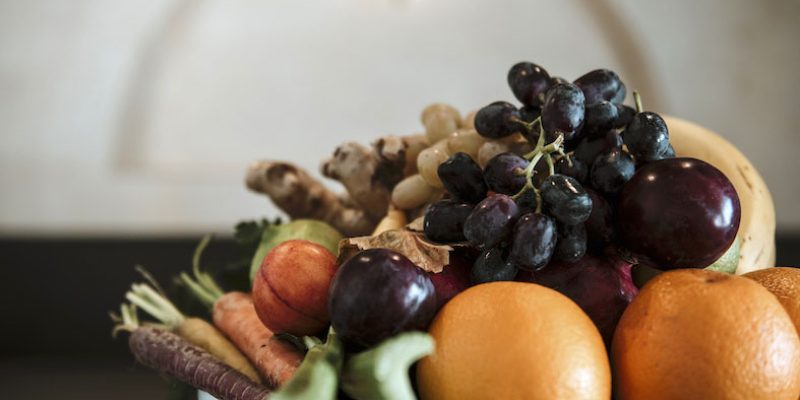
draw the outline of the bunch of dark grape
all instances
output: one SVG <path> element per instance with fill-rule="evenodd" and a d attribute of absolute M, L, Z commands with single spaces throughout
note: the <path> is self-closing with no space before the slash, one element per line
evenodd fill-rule
<path fill-rule="evenodd" d="M 438 167 L 438 175 L 449 196 L 429 206 L 425 214 L 424 233 L 433 242 L 466 244 L 481 251 L 471 271 L 474 283 L 514 279 L 519 270 L 536 271 L 546 267 L 552 260 L 569 263 L 577 262 L 588 252 L 601 254 L 618 241 L 614 230 L 615 208 L 623 188 L 637 169 L 657 161 L 675 157 L 664 120 L 656 113 L 643 111 L 639 95 L 634 91 L 635 108 L 623 104 L 627 93 L 625 85 L 614 71 L 600 69 L 589 72 L 570 83 L 560 78 L 551 77 L 544 68 L 529 62 L 520 62 L 509 70 L 507 81 L 520 106 L 503 101 L 494 102 L 480 109 L 475 118 L 475 130 L 484 137 L 498 140 L 520 134 L 535 148 L 526 154 L 502 153 L 493 157 L 483 168 L 466 153 L 455 153 Z"/>

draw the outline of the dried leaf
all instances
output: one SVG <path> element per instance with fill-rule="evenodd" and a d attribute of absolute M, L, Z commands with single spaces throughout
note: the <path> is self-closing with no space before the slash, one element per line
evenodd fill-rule
<path fill-rule="evenodd" d="M 403 229 L 387 230 L 376 236 L 368 236 L 343 239 L 339 247 L 340 261 L 345 261 L 359 251 L 375 248 L 384 248 L 393 250 L 405 256 L 416 265 L 427 272 L 440 273 L 449 262 L 450 257 L 449 253 L 454 249 L 450 246 L 431 243 L 427 241 L 422 233 Z"/>
<path fill-rule="evenodd" d="M 406 226 L 406 229 L 416 232 L 423 232 L 424 228 L 424 216 L 421 216 L 415 219 Z"/>

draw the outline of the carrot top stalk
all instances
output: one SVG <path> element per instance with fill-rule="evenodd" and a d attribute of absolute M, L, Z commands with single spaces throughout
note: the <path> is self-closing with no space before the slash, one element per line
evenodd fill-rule
<path fill-rule="evenodd" d="M 180 274 L 180 280 L 198 300 L 211 308 L 214 325 L 227 336 L 252 363 L 255 368 L 265 380 L 268 387 L 279 387 L 292 377 L 303 359 L 303 354 L 290 344 L 274 337 L 274 333 L 265 327 L 257 315 L 251 298 L 248 294 L 240 292 L 225 293 L 214 281 L 210 275 L 200 270 L 199 263 L 201 253 L 208 244 L 208 236 L 198 245 L 193 262 L 192 276 L 185 272 Z"/>

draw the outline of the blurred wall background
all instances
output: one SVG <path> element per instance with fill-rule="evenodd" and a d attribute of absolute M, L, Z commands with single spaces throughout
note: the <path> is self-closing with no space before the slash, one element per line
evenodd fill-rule
<path fill-rule="evenodd" d="M 800 230 L 800 214 L 796 209 L 800 188 L 796 178 L 800 140 L 795 123 L 800 91 L 800 4 L 797 0 L 673 2 L 621 0 L 573 0 L 561 2 L 518 0 L 467 2 L 453 0 L 165 1 L 0 1 L 0 232 L 4 235 L 55 234 L 178 234 L 228 230 L 236 220 L 278 214 L 266 199 L 247 192 L 241 182 L 247 163 L 260 158 L 290 159 L 312 170 L 343 140 L 370 142 L 381 134 L 420 131 L 419 112 L 428 103 L 445 100 L 466 112 L 498 99 L 514 99 L 504 82 L 507 69 L 520 59 L 538 62 L 553 74 L 572 79 L 593 68 L 607 67 L 618 71 L 630 88 L 641 90 L 647 108 L 694 120 L 724 135 L 746 153 L 764 176 L 776 200 L 779 230 Z"/>

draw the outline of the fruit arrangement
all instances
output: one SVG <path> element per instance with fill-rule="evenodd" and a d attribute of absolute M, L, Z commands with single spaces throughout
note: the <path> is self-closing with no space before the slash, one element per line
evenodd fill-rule
<path fill-rule="evenodd" d="M 207 309 L 212 322 L 185 316 L 145 270 L 145 282 L 133 284 L 115 318 L 115 332 L 128 331 L 131 351 L 139 362 L 222 399 L 440 399 L 489 398 L 573 399 L 665 399 L 705 398 L 800 399 L 800 269 L 774 267 L 774 209 L 765 183 L 744 156 L 718 135 L 689 123 L 645 110 L 641 96 L 634 91 L 629 105 L 627 87 L 614 71 L 597 69 L 569 82 L 528 61 L 511 67 L 506 80 L 519 105 L 497 100 L 465 116 L 447 104 L 433 104 L 422 111 L 423 134 L 382 137 L 370 146 L 347 142 L 321 164 L 322 175 L 340 182 L 347 192 L 336 193 L 302 169 L 288 162 L 261 161 L 249 166 L 246 179 L 247 188 L 268 195 L 292 220 L 240 223 L 235 238 L 244 245 L 246 260 L 234 272 L 201 267 L 201 256 L 209 240 L 200 242 L 191 271 L 177 276 L 178 285 Z M 232 273 L 246 282 L 227 291 L 217 281 Z M 139 313 L 151 316 L 153 322 L 140 321 Z"/>

